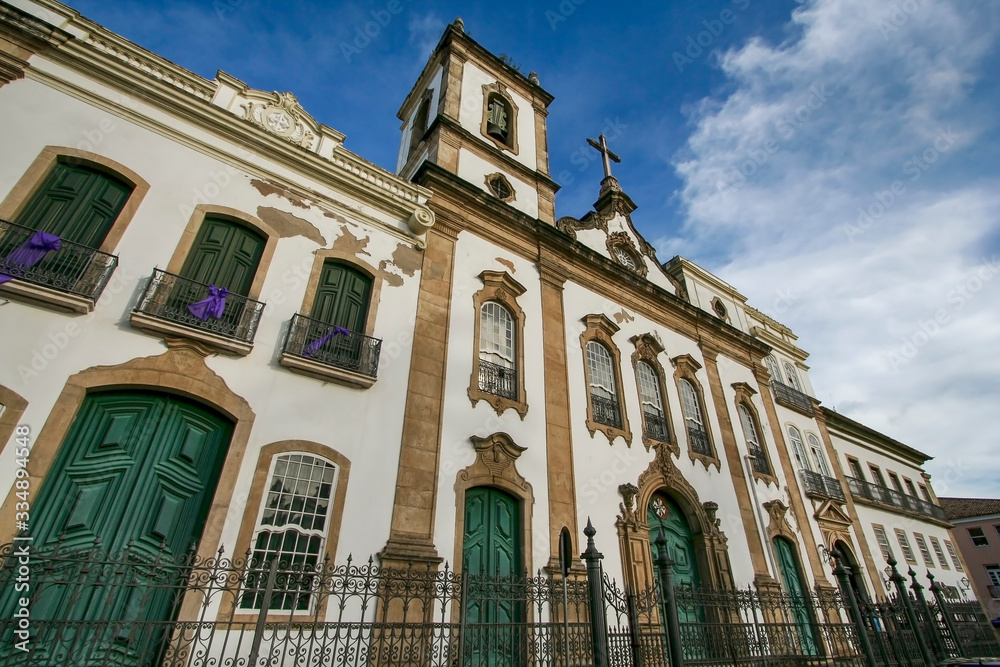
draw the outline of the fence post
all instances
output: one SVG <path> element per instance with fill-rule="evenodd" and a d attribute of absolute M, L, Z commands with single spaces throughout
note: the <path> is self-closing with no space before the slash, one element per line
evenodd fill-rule
<path fill-rule="evenodd" d="M 891 556 L 886 560 L 892 571 L 890 579 L 894 584 L 897 590 L 908 624 L 911 629 L 925 664 L 929 667 L 933 667 L 936 663 L 921 636 L 910 596 L 905 586 L 906 580 L 898 571 L 896 567 L 897 561 Z"/>
<path fill-rule="evenodd" d="M 274 558 L 269 565 L 268 575 L 262 600 L 261 608 L 259 612 L 251 647 L 250 656 L 247 663 L 249 665 L 256 665 L 258 659 L 260 647 L 264 632 L 267 617 L 276 580 L 276 575 L 278 564 L 278 558 Z"/>
<path fill-rule="evenodd" d="M 835 558 L 836 566 L 834 573 L 840 585 L 842 595 L 847 597 L 848 611 L 857 631 L 859 641 L 868 667 L 875 667 L 876 663 L 868 635 L 866 622 L 859 609 L 849 578 L 851 571 L 849 567 L 844 565 L 841 558 Z"/>
<path fill-rule="evenodd" d="M 935 597 L 939 611 L 943 618 L 948 631 L 951 636 L 956 648 L 959 657 L 965 657 L 965 652 L 961 643 L 960 638 L 953 623 L 953 620 L 950 612 L 946 606 L 941 585 L 937 582 L 932 574 L 928 572 L 928 577 L 931 582 L 929 589 Z"/>
<path fill-rule="evenodd" d="M 635 593 L 626 588 L 626 606 L 628 617 L 629 627 L 630 645 L 632 653 L 632 667 L 643 667 L 643 663 L 641 653 L 642 650 L 638 612 L 636 606 L 636 600 Z"/>
<path fill-rule="evenodd" d="M 587 550 L 581 554 L 581 558 L 586 562 L 590 607 L 592 643 L 594 654 L 595 667 L 608 667 L 608 643 L 606 619 L 604 609 L 603 582 L 601 562 L 603 555 L 597 549 L 593 538 L 596 532 L 592 525 L 589 517 L 584 533 L 587 538 Z"/>
<path fill-rule="evenodd" d="M 683 667 L 684 664 L 675 594 L 674 593 L 672 567 L 674 563 L 667 554 L 666 539 L 661 529 L 656 541 L 657 551 L 656 565 L 658 570 L 661 593 L 668 636 L 668 647 L 670 654 L 670 667 Z"/>
<path fill-rule="evenodd" d="M 946 659 L 948 655 L 941 638 L 939 627 L 935 621 L 930 608 L 923 593 L 923 586 L 918 582 L 916 573 L 911 566 L 907 572 L 912 581 L 911 588 L 923 610 L 927 623 L 934 649 L 938 659 L 941 660 Z"/>
<path fill-rule="evenodd" d="M 465 665 L 467 624 L 467 610 L 469 590 L 469 582 L 470 576 L 468 571 L 463 565 L 459 606 L 460 617 L 459 620 L 459 646 L 458 665 Z"/>

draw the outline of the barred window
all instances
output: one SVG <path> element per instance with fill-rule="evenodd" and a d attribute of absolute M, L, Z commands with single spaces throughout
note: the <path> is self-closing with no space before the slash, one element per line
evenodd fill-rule
<path fill-rule="evenodd" d="M 905 560 L 909 563 L 915 564 L 916 562 L 915 556 L 910 545 L 906 534 L 903 529 L 896 528 L 895 531 L 899 545 Z"/>
<path fill-rule="evenodd" d="M 663 408 L 659 380 L 657 374 L 648 363 L 640 361 L 637 365 L 637 371 L 641 396 L 640 397 L 644 412 L 650 413 L 662 418 L 663 414 Z"/>
<path fill-rule="evenodd" d="M 786 383 L 792 388 L 801 392 L 802 390 L 798 375 L 793 365 L 789 362 L 784 362 L 784 366 L 786 379 Z"/>
<path fill-rule="evenodd" d="M 484 304 L 481 311 L 480 332 L 480 359 L 507 368 L 513 368 L 515 364 L 515 345 L 514 320 L 507 308 L 496 302 L 491 301 Z"/>
<path fill-rule="evenodd" d="M 595 341 L 589 341 L 587 345 L 587 358 L 590 377 L 589 379 L 591 394 L 610 399 L 616 399 L 617 392 L 612 364 L 612 359 L 611 355 L 605 346 Z"/>
<path fill-rule="evenodd" d="M 827 477 L 833 477 L 827 465 L 820 440 L 813 434 L 807 432 L 807 441 L 812 463 L 815 465 L 815 471 Z"/>
<path fill-rule="evenodd" d="M 914 537 L 924 562 L 929 567 L 933 567 L 935 564 L 927 543 L 923 535 L 914 533 Z"/>
<path fill-rule="evenodd" d="M 329 521 L 332 507 L 331 500 L 338 472 L 337 466 L 323 459 L 309 454 L 289 453 L 275 457 L 269 477 L 269 483 L 252 544 L 252 565 L 254 572 L 248 576 L 247 589 L 259 587 L 266 576 L 264 569 L 277 559 L 279 571 L 309 573 L 318 565 L 328 536 Z M 276 610 L 308 611 L 311 595 L 299 592 L 310 587 L 308 577 L 291 574 L 281 577 L 269 607 Z M 243 595 L 240 606 L 244 609 L 261 609 L 264 595 L 258 590 Z"/>
<path fill-rule="evenodd" d="M 697 394 L 692 384 L 687 380 L 682 378 L 679 382 L 683 409 L 685 419 L 688 423 L 689 428 L 694 427 L 704 432 L 705 428 Z"/>
<path fill-rule="evenodd" d="M 945 540 L 945 546 L 957 571 L 961 572 L 965 570 L 962 566 L 961 561 L 952 542 Z"/>

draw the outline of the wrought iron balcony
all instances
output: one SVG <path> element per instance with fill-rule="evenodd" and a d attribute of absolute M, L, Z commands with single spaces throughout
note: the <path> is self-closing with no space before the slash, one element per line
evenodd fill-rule
<path fill-rule="evenodd" d="M 662 442 L 669 442 L 669 433 L 666 421 L 662 413 L 659 414 L 643 410 L 643 413 L 646 436 L 651 439 Z"/>
<path fill-rule="evenodd" d="M 237 294 L 227 294 L 218 312 L 207 314 L 204 319 L 193 313 L 189 307 L 203 301 L 213 295 L 209 285 L 155 269 L 147 286 L 134 311 L 182 327 L 234 340 L 247 345 L 252 344 L 265 304 Z"/>
<path fill-rule="evenodd" d="M 752 464 L 753 468 L 757 473 L 770 476 L 773 475 L 766 453 L 758 446 L 751 443 L 748 448 L 752 458 Z"/>
<path fill-rule="evenodd" d="M 58 248 L 45 249 L 40 242 L 38 230 L 0 219 L 0 274 L 22 281 L 61 292 L 82 297 L 96 303 L 119 263 L 117 256 L 63 239 L 58 240 Z"/>
<path fill-rule="evenodd" d="M 688 426 L 688 434 L 690 447 L 693 452 L 708 456 L 712 456 L 711 446 L 708 437 L 707 432 L 701 427 L 695 426 L 689 423 Z"/>
<path fill-rule="evenodd" d="M 615 400 L 591 393 L 591 403 L 593 414 L 593 418 L 595 422 L 616 428 L 622 428 L 622 421 L 619 403 Z"/>
<path fill-rule="evenodd" d="M 518 396 L 517 370 L 480 359 L 478 385 L 480 390 L 487 393 L 516 401 Z"/>
<path fill-rule="evenodd" d="M 813 400 L 811 396 L 779 382 L 775 381 L 770 384 L 776 401 L 780 404 L 810 416 L 815 415 Z"/>
<path fill-rule="evenodd" d="M 297 313 L 292 317 L 289 333 L 283 350 L 285 354 L 305 359 L 317 364 L 348 371 L 374 380 L 377 376 L 382 340 L 354 332 L 348 332 L 344 329 Z"/>
<path fill-rule="evenodd" d="M 875 504 L 902 510 L 912 513 L 935 518 L 943 521 L 947 521 L 944 511 L 941 507 L 926 501 L 883 486 L 870 483 L 866 481 L 852 477 L 846 477 L 848 486 L 854 498 L 868 501 Z"/>
<path fill-rule="evenodd" d="M 837 479 L 807 470 L 801 470 L 800 475 L 804 491 L 807 495 L 843 501 L 845 500 L 845 495 L 842 487 Z"/>

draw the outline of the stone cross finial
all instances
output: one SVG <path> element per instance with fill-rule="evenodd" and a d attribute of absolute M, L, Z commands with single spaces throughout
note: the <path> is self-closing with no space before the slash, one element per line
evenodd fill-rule
<path fill-rule="evenodd" d="M 613 161 L 617 163 L 621 163 L 621 158 L 611 151 L 608 147 L 605 135 L 603 133 L 599 135 L 599 141 L 588 138 L 588 143 L 597 150 L 602 153 L 604 171 L 605 179 L 612 176 L 610 161 Z"/>

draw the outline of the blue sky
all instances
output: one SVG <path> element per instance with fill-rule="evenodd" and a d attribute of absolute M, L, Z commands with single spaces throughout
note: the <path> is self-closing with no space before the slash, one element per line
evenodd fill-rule
<path fill-rule="evenodd" d="M 398 0 L 399 13 L 386 12 L 391 2 L 324 3 L 266 0 L 205 0 L 164 4 L 78 0 L 72 3 L 83 15 L 209 79 L 220 68 L 258 89 L 292 91 L 316 119 L 347 134 L 346 147 L 375 163 L 392 170 L 400 133 L 395 113 L 447 23 L 462 15 L 468 32 L 493 53 L 506 53 L 526 72 L 536 70 L 544 87 L 556 96 L 548 120 L 552 175 L 563 187 L 557 197 L 557 215 L 583 216 L 596 198 L 601 173 L 597 154 L 584 141 L 604 130 L 623 161 L 614 172 L 640 209 L 633 215 L 638 228 L 659 250 L 661 261 L 680 253 L 733 283 L 757 307 L 791 327 L 810 356 L 812 384 L 823 403 L 936 457 L 928 466 L 939 494 L 1000 497 L 1000 164 L 1000 50 L 1000 3 L 990 0 L 754 0 L 618 3 L 578 0 L 476 4 Z M 389 19 L 365 48 L 345 54 L 360 28 L 375 18 Z"/>

